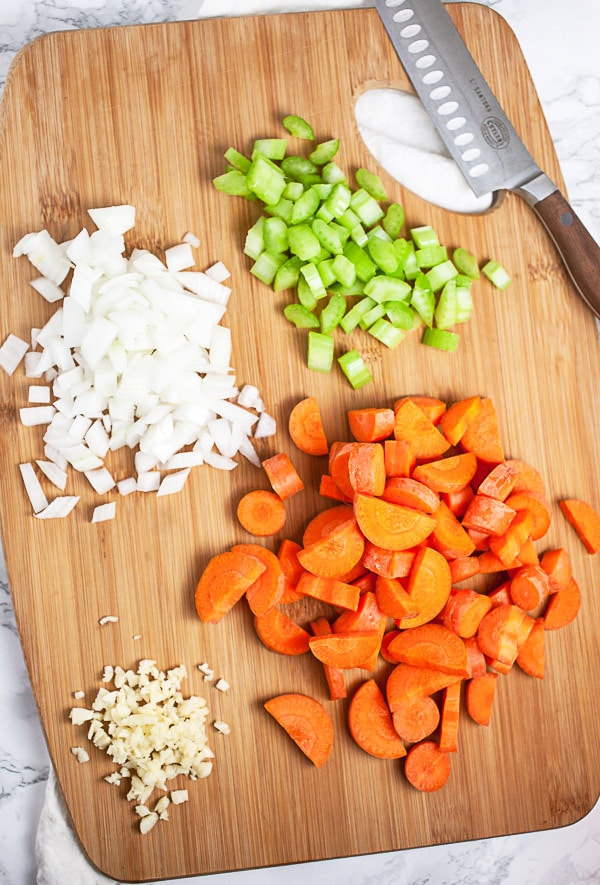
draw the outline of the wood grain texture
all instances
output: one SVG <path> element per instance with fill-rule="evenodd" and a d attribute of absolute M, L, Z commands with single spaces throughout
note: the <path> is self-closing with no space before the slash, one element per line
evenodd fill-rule
<path fill-rule="evenodd" d="M 321 138 L 340 136 L 342 167 L 376 166 L 359 137 L 352 108 L 358 94 L 376 84 L 411 89 L 373 9 L 181 23 L 46 35 L 21 51 L 10 70 L 0 114 L 0 340 L 10 332 L 25 337 L 52 312 L 27 285 L 33 273 L 25 260 L 13 261 L 12 246 L 26 232 L 44 227 L 61 240 L 89 225 L 86 209 L 125 201 L 137 207 L 137 224 L 127 243 L 159 251 L 191 230 L 200 235 L 199 267 L 221 258 L 233 272 L 234 293 L 227 317 L 234 333 L 234 364 L 239 383 L 256 383 L 281 426 L 277 440 L 263 443 L 261 455 L 288 450 L 308 487 L 289 502 L 288 532 L 293 538 L 320 504 L 313 489 L 323 464 L 295 453 L 284 427 L 289 405 L 307 394 L 318 397 L 331 440 L 346 434 L 345 408 L 391 402 L 401 394 L 420 392 L 451 399 L 479 393 L 495 398 L 507 454 L 537 464 L 551 491 L 554 520 L 546 545 L 568 544 L 583 593 L 582 613 L 573 625 L 548 637 L 549 673 L 542 682 L 515 671 L 501 681 L 493 723 L 487 730 L 463 720 L 450 782 L 439 794 L 420 795 L 405 782 L 401 764 L 367 757 L 349 738 L 345 703 L 329 703 L 318 662 L 269 654 L 252 634 L 249 612 L 241 604 L 217 626 L 200 624 L 193 610 L 193 589 L 209 555 L 249 537 L 234 522 L 234 502 L 261 479 L 246 463 L 228 475 L 196 469 L 182 495 L 163 499 L 141 494 L 119 499 L 117 520 L 93 526 L 89 520 L 95 498 L 82 479 L 70 476 L 68 491 L 82 494 L 80 506 L 66 521 L 44 522 L 33 519 L 16 465 L 41 455 L 40 433 L 20 426 L 17 409 L 26 399 L 27 382 L 21 371 L 0 379 L 0 484 L 2 529 L 9 578 L 25 655 L 51 755 L 79 837 L 92 863 L 117 880 L 149 880 L 361 854 L 568 825 L 588 812 L 600 794 L 600 745 L 598 738 L 600 667 L 597 645 L 599 560 L 586 554 L 558 512 L 559 497 L 576 496 L 600 504 L 600 351 L 591 315 L 576 296 L 545 231 L 524 203 L 510 195 L 486 216 L 466 217 L 429 206 L 382 173 L 390 194 L 404 204 L 409 225 L 432 223 L 445 244 L 467 246 L 483 258 L 500 258 L 515 280 L 504 294 L 481 282 L 475 311 L 456 355 L 436 353 L 411 336 L 393 353 L 354 337 L 375 372 L 375 384 L 354 394 L 338 375 L 321 377 L 304 369 L 301 338 L 278 313 L 283 301 L 251 278 L 240 245 L 257 208 L 216 193 L 209 181 L 223 170 L 223 151 L 231 144 L 247 150 L 255 136 L 276 134 L 284 113 L 299 113 L 311 121 Z M 231 723 L 231 736 L 214 735 L 215 771 L 207 780 L 190 785 L 190 800 L 144 838 L 140 836 L 124 792 L 101 781 L 111 767 L 98 752 L 87 766 L 76 764 L 69 748 L 83 740 L 67 719 L 76 688 L 94 698 L 104 663 L 134 666 L 141 657 L 152 657 L 164 668 L 184 663 L 190 674 L 183 689 L 207 696 L 213 716 Z M 502 19 L 486 7 L 457 3 L 449 11 L 536 160 L 559 185 L 562 181 L 550 136 L 516 40 Z M 262 702 L 274 693 L 303 690 L 324 701 L 335 720 L 334 754 L 321 770 L 314 769 L 263 711 Z M 227 696 L 207 688 L 195 667 L 205 659 L 232 684 Z M 119 614 L 119 624 L 98 626 L 104 614 Z M 127 470 L 121 454 L 110 463 L 119 476 Z"/>

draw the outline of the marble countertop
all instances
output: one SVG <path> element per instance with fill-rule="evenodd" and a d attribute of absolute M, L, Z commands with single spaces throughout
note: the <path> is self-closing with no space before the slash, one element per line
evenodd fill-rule
<path fill-rule="evenodd" d="M 177 880 L 182 883 L 203 882 L 207 885 L 255 885 L 277 881 L 293 885 L 310 879 L 314 885 L 340 880 L 353 885 L 574 885 L 579 882 L 600 883 L 600 804 L 575 825 L 557 830 L 311 864 Z M 532 74 L 549 125 L 572 204 L 596 240 L 600 242 L 600 62 L 597 43 L 600 32 L 600 3 L 596 0 L 480 0 L 500 13 L 514 30 Z M 50 763 L 23 658 L 13 612 L 3 558 L 0 551 L 0 670 L 4 675 L 0 691 L 0 880 L 9 885 L 31 885 L 36 882 L 35 836 L 43 804 Z M 14 55 L 20 47 L 38 35 L 55 30 L 180 20 L 223 14 L 225 0 L 9 0 L 0 0 L 0 90 Z M 249 11 L 275 12 L 366 5 L 359 0 L 343 2 L 313 2 L 264 0 L 261 4 L 242 1 L 229 6 L 239 14 Z"/>

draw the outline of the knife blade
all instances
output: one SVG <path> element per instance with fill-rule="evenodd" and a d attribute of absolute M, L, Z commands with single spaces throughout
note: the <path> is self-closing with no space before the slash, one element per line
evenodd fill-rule
<path fill-rule="evenodd" d="M 580 296 L 593 313 L 600 319 L 600 248 L 557 186 L 537 164 L 517 133 L 474 60 L 441 0 L 375 0 L 374 4 L 395 50 L 412 84 L 449 152 L 476 196 L 506 190 L 518 194 L 534 211 L 550 236 Z"/>

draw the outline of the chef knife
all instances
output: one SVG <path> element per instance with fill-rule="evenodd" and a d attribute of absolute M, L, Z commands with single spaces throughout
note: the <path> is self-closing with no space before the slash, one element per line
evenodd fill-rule
<path fill-rule="evenodd" d="M 441 0 L 375 0 L 375 5 L 405 71 L 447 148 L 476 196 L 503 190 L 515 192 L 533 209 L 549 233 L 578 292 L 595 315 L 600 319 L 600 249 L 557 186 L 536 163 L 516 132 L 468 50 Z"/>

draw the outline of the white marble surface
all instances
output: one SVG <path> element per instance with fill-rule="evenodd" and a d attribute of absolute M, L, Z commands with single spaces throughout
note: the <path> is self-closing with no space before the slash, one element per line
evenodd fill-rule
<path fill-rule="evenodd" d="M 600 883 L 600 804 L 582 821 L 560 830 L 305 865 L 177 880 L 182 883 L 203 882 L 207 885 L 255 885 L 277 881 L 291 885 L 309 880 L 316 885 L 339 881 L 354 885 L 570 885 L 577 883 Z M 600 58 L 597 45 L 600 34 L 600 0 L 484 0 L 508 21 L 518 38 L 538 90 L 562 166 L 571 201 L 594 237 L 600 241 Z M 3 561 L 0 557 L 0 711 L 0 883 L 31 885 L 37 880 L 34 844 L 49 772 L 49 761 L 20 646 Z M 35 36 L 53 30 L 175 20 L 221 14 L 234 10 L 238 14 L 258 9 L 267 12 L 364 5 L 358 0 L 353 2 L 250 0 L 229 3 L 225 0 L 91 0 L 0 0 L 0 89 L 16 51 Z"/>

